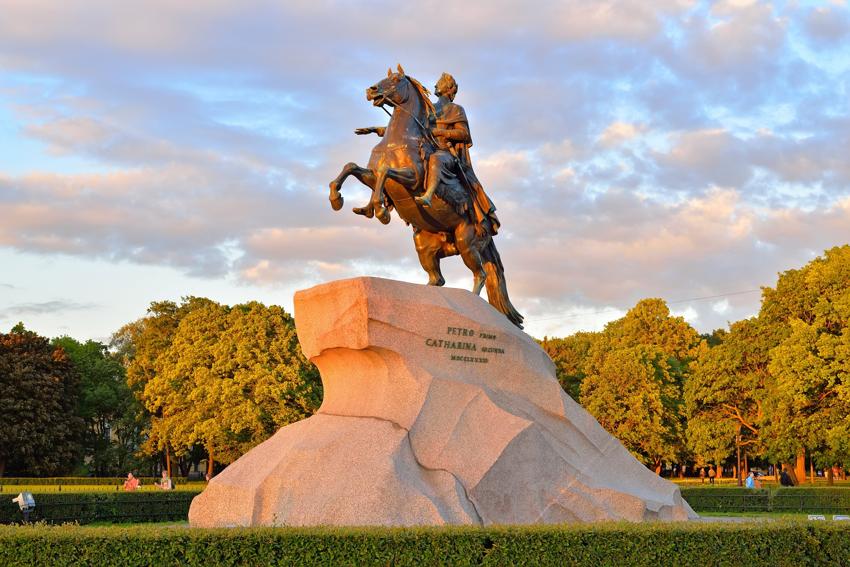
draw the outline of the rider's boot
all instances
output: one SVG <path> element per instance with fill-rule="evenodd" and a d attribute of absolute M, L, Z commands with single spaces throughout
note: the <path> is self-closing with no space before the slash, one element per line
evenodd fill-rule
<path fill-rule="evenodd" d="M 423 195 L 415 197 L 415 202 L 419 205 L 425 207 L 430 207 L 431 205 L 432 198 L 436 190 L 436 184 L 431 185 L 433 186 L 429 186 Z"/>
<path fill-rule="evenodd" d="M 374 208 L 370 201 L 370 203 L 363 207 L 355 207 L 352 209 L 355 214 L 362 215 L 368 218 L 372 218 L 374 215 Z"/>

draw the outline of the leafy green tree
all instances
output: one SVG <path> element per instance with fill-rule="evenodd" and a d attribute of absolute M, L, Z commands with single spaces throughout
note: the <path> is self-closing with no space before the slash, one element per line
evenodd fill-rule
<path fill-rule="evenodd" d="M 580 386 L 585 377 L 584 364 L 594 340 L 600 333 L 579 332 L 564 338 L 545 338 L 540 344 L 550 357 L 555 365 L 557 378 L 562 387 L 572 398 L 578 401 L 580 396 Z"/>
<path fill-rule="evenodd" d="M 850 432 L 850 246 L 832 248 L 799 270 L 790 270 L 780 276 L 775 290 L 766 290 L 760 316 L 775 327 L 779 343 L 771 352 L 769 370 L 775 378 L 775 386 L 766 400 L 771 421 L 766 426 L 767 442 L 774 455 L 785 459 L 805 448 L 817 465 L 830 468 L 833 464 L 850 464 L 847 439 Z"/>
<path fill-rule="evenodd" d="M 88 467 L 96 476 L 118 475 L 131 464 L 132 453 L 139 447 L 128 447 L 128 442 L 137 441 L 137 429 L 132 418 L 137 411 L 137 405 L 127 384 L 125 370 L 117 358 L 111 355 L 104 344 L 92 340 L 82 343 L 68 336 L 54 339 L 51 344 L 62 348 L 72 361 L 79 378 L 79 396 L 76 413 L 85 423 L 85 433 L 83 437 L 84 456 Z"/>
<path fill-rule="evenodd" d="M 760 428 L 765 416 L 763 402 L 771 380 L 768 370 L 769 354 L 772 343 L 771 335 L 756 318 L 735 322 L 727 333 L 713 333 L 714 346 L 702 351 L 684 388 L 687 422 L 687 444 L 699 460 L 720 464 L 735 452 L 737 447 L 745 448 L 750 455 L 761 453 Z"/>
<path fill-rule="evenodd" d="M 625 317 L 608 324 L 605 329 L 593 342 L 584 361 L 584 379 L 581 386 L 580 402 L 613 434 L 622 440 L 627 448 L 640 459 L 660 472 L 663 461 L 684 462 L 687 453 L 684 441 L 684 414 L 682 389 L 692 363 L 706 346 L 696 331 L 681 317 L 672 317 L 665 302 L 660 299 L 644 299 L 628 312 Z M 641 400 L 633 399 L 634 393 L 641 389 L 646 390 Z M 616 367 L 626 373 L 616 379 L 612 373 Z M 650 440 L 640 441 L 634 436 L 647 435 Z M 619 387 L 613 388 L 604 383 L 613 380 Z M 636 403 L 635 409 L 627 410 L 629 403 Z M 626 436 L 628 426 L 637 428 Z M 642 412 L 642 422 L 636 418 Z"/>
<path fill-rule="evenodd" d="M 581 385 L 581 397 L 583 405 L 600 423 L 608 431 L 617 438 L 641 461 L 659 471 L 662 461 L 676 462 L 681 441 L 681 417 L 679 413 L 680 391 L 671 373 L 667 355 L 659 348 L 648 344 L 616 349 L 608 354 L 600 367 L 586 377 Z"/>
<path fill-rule="evenodd" d="M 321 399 L 321 383 L 316 368 L 304 358 L 297 341 L 293 319 L 278 306 L 267 307 L 254 302 L 231 308 L 207 301 L 183 315 L 171 333 L 170 343 L 148 366 L 155 370 L 140 391 L 140 396 L 152 416 L 150 435 L 146 447 L 152 451 L 171 447 L 176 455 L 186 454 L 196 443 L 204 446 L 210 456 L 209 462 L 229 463 L 285 425 L 309 416 L 317 409 Z"/>
<path fill-rule="evenodd" d="M 147 383 L 158 375 L 159 369 L 170 346 L 179 323 L 186 315 L 194 310 L 214 303 L 208 299 L 189 296 L 182 299 L 179 304 L 171 301 L 152 302 L 145 317 L 125 325 L 114 334 L 109 347 L 126 369 L 127 383 L 138 402 L 130 413 L 124 416 L 121 431 L 127 434 L 121 441 L 122 450 L 129 454 L 129 448 L 142 446 L 144 452 L 135 456 L 141 458 L 142 454 L 152 456 L 160 450 L 164 451 L 167 465 L 170 469 L 170 447 L 167 440 L 151 440 L 152 427 L 151 418 L 158 419 L 160 415 L 151 415 L 146 407 L 147 401 L 144 391 Z"/>
<path fill-rule="evenodd" d="M 20 323 L 8 334 L 0 334 L 0 438 L 0 477 L 8 469 L 20 474 L 49 475 L 69 471 L 77 461 L 80 448 L 81 419 L 74 415 L 78 394 L 78 382 L 72 363 L 62 348 L 51 346 L 47 339 L 24 329 Z"/>

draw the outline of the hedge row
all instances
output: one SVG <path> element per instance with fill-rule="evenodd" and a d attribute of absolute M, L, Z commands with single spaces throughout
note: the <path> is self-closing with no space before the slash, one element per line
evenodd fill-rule
<path fill-rule="evenodd" d="M 122 484 L 126 480 L 126 476 L 122 477 L 21 477 L 0 477 L 0 485 L 87 485 L 109 485 Z M 160 481 L 160 477 L 138 477 L 142 483 L 151 483 Z"/>
<path fill-rule="evenodd" d="M 850 531 L 834 523 L 756 522 L 747 524 L 652 523 L 635 525 L 619 524 L 477 528 L 462 527 L 401 529 L 385 528 L 299 528 L 209 530 L 153 527 L 117 528 L 52 527 L 48 526 L 0 527 L 0 565 L 198 565 L 478 565 L 627 565 L 631 566 L 686 565 L 794 565 L 845 566 L 850 556 Z"/>
<path fill-rule="evenodd" d="M 187 491 L 163 491 L 159 492 L 122 492 L 118 493 L 104 492 L 80 493 L 33 493 L 37 505 L 30 515 L 30 522 L 62 523 L 75 522 L 82 524 L 97 522 L 116 522 L 186 521 L 191 500 L 199 493 Z M 0 524 L 20 523 L 24 515 L 8 495 L 0 501 Z"/>
<path fill-rule="evenodd" d="M 698 512 L 789 512 L 850 513 L 850 488 L 798 488 L 756 489 L 736 488 L 693 489 L 681 488 L 682 497 Z"/>

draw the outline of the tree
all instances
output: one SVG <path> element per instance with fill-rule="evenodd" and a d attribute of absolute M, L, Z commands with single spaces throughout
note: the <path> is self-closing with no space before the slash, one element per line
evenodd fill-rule
<path fill-rule="evenodd" d="M 151 452 L 169 447 L 178 455 L 185 454 L 196 444 L 204 445 L 209 455 L 210 473 L 213 461 L 229 463 L 285 425 L 309 416 L 317 409 L 321 399 L 321 383 L 316 368 L 304 358 L 298 345 L 293 319 L 278 306 L 269 307 L 253 302 L 231 308 L 207 301 L 184 314 L 170 333 L 170 343 L 154 357 L 146 359 L 150 372 L 139 392 L 146 409 L 152 414 L 150 434 L 146 447 Z"/>
<path fill-rule="evenodd" d="M 170 447 L 166 442 L 160 443 L 149 439 L 152 429 L 150 413 L 145 409 L 146 403 L 144 391 L 148 382 L 157 376 L 161 362 L 170 346 L 179 323 L 186 315 L 196 309 L 212 304 L 208 299 L 189 296 L 182 299 L 180 304 L 170 301 L 152 302 L 145 317 L 125 325 L 113 335 L 110 345 L 111 349 L 126 368 L 127 383 L 139 403 L 135 405 L 135 415 L 129 414 L 123 420 L 125 426 L 121 429 L 129 435 L 122 442 L 123 447 L 144 445 L 146 454 L 153 455 L 157 450 L 150 447 L 157 447 L 164 452 L 167 470 L 171 473 Z"/>
<path fill-rule="evenodd" d="M 620 438 L 632 453 L 660 473 L 663 461 L 682 462 L 685 458 L 682 389 L 692 362 L 706 346 L 695 330 L 681 317 L 671 316 L 667 306 L 662 299 L 643 299 L 621 319 L 611 322 L 594 340 L 585 359 L 583 370 L 586 376 L 582 382 L 580 401 L 611 433 Z M 643 434 L 652 438 L 645 441 L 635 437 Z M 614 376 L 615 371 L 624 372 L 619 378 Z M 638 428 L 629 432 L 629 425 Z M 611 388 L 611 382 L 618 384 Z"/>
<path fill-rule="evenodd" d="M 51 346 L 47 339 L 24 329 L 20 323 L 8 334 L 0 334 L 0 438 L 0 477 L 8 469 L 20 473 L 40 475 L 57 474 L 71 469 L 77 460 L 82 422 L 74 413 L 78 392 L 78 382 L 72 363 L 62 348 Z"/>
<path fill-rule="evenodd" d="M 137 410 L 132 393 L 127 385 L 125 369 L 116 357 L 111 355 L 104 344 L 94 341 L 81 342 L 66 336 L 52 340 L 52 344 L 62 348 L 72 361 L 79 378 L 79 396 L 76 413 L 85 422 L 85 433 L 83 437 L 84 456 L 91 471 L 99 476 L 118 475 L 128 467 L 132 454 L 137 447 L 127 447 L 127 441 L 136 440 L 137 429 L 133 418 Z"/>
<path fill-rule="evenodd" d="M 799 270 L 789 270 L 780 276 L 775 290 L 766 290 L 760 316 L 777 328 L 778 345 L 771 351 L 769 369 L 775 380 L 775 386 L 771 391 L 767 401 L 771 418 L 766 428 L 769 446 L 773 453 L 781 458 L 787 458 L 804 449 L 812 456 L 813 462 L 830 470 L 833 464 L 850 464 L 850 453 L 847 439 L 850 432 L 850 318 L 850 246 L 832 248 Z"/>
<path fill-rule="evenodd" d="M 595 339 L 600 333 L 580 332 L 564 338 L 545 338 L 541 343 L 542 347 L 550 357 L 555 365 L 557 378 L 563 389 L 574 399 L 578 402 L 580 395 L 580 386 L 585 377 L 584 364 Z"/>
<path fill-rule="evenodd" d="M 680 394 L 680 389 L 671 375 L 667 355 L 659 348 L 648 344 L 618 349 L 608 354 L 599 368 L 587 376 L 581 385 L 581 397 L 583 405 L 600 423 L 606 430 L 616 437 L 640 460 L 659 472 L 663 461 L 673 462 L 677 460 L 681 436 L 681 417 L 678 410 Z"/>
<path fill-rule="evenodd" d="M 765 416 L 763 402 L 771 380 L 768 370 L 769 354 L 772 343 L 771 335 L 756 318 L 735 322 L 727 332 L 713 334 L 714 346 L 702 351 L 684 388 L 687 423 L 687 439 L 689 448 L 703 461 L 721 463 L 737 449 L 746 447 L 750 454 L 761 453 L 760 428 Z"/>

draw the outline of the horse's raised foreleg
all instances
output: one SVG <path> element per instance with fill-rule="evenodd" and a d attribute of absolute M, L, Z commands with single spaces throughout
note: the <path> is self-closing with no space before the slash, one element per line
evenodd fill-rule
<path fill-rule="evenodd" d="M 333 180 L 329 184 L 330 191 L 329 198 L 332 208 L 337 211 L 343 206 L 344 200 L 340 192 L 341 187 L 348 176 L 352 175 L 356 169 L 363 169 L 352 162 L 348 162 L 342 169 L 339 175 Z"/>
<path fill-rule="evenodd" d="M 465 265 L 472 271 L 474 278 L 474 282 L 472 292 L 479 295 L 486 281 L 486 273 L 481 252 L 491 237 L 489 235 L 481 237 L 477 235 L 473 224 L 468 222 L 463 222 L 455 230 L 455 242 L 458 251 Z"/>
<path fill-rule="evenodd" d="M 330 182 L 330 199 L 333 210 L 339 210 L 343 204 L 343 198 L 340 192 L 341 187 L 344 182 L 349 176 L 353 176 L 366 186 L 374 190 L 376 178 L 374 173 L 371 169 L 363 168 L 352 162 L 348 162 L 343 168 L 339 175 L 334 180 Z M 357 207 L 353 208 L 353 212 L 371 218 L 374 216 L 374 210 L 370 201 L 365 207 Z"/>
<path fill-rule="evenodd" d="M 389 223 L 390 219 L 389 213 L 387 209 L 384 205 L 384 188 L 385 182 L 389 179 L 397 182 L 411 190 L 416 183 L 416 173 L 414 169 L 409 167 L 404 168 L 381 168 L 378 170 L 372 196 L 371 205 L 374 209 L 377 217 L 383 224 Z"/>
<path fill-rule="evenodd" d="M 437 286 L 445 285 L 445 281 L 440 269 L 440 259 L 445 256 L 443 249 L 445 242 L 445 237 L 439 234 L 420 230 L 416 230 L 413 236 L 416 249 L 420 263 L 429 276 L 428 285 Z"/>

